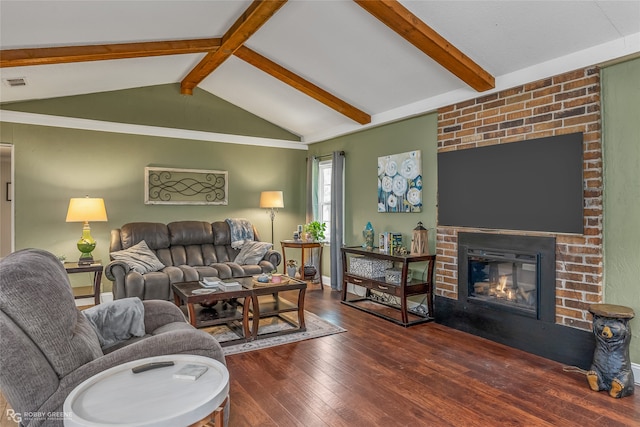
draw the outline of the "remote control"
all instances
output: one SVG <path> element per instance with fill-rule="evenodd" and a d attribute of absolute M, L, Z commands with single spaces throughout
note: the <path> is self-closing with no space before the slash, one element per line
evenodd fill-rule
<path fill-rule="evenodd" d="M 134 367 L 133 366 L 132 371 L 134 374 L 144 372 L 150 370 L 164 367 L 173 366 L 175 362 L 171 361 L 166 361 L 164 362 L 154 362 L 148 363 Z"/>

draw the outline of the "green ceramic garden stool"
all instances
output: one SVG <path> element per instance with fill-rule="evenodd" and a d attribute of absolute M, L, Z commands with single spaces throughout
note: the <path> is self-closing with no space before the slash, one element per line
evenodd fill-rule
<path fill-rule="evenodd" d="M 595 391 L 608 390 L 610 397 L 619 398 L 634 394 L 634 379 L 629 354 L 629 347 L 632 334 L 628 323 L 635 315 L 631 308 L 617 305 L 603 304 L 594 304 L 589 307 L 589 311 L 593 314 L 593 331 L 597 342 L 591 367 L 587 374 L 587 378 L 590 388 Z"/>

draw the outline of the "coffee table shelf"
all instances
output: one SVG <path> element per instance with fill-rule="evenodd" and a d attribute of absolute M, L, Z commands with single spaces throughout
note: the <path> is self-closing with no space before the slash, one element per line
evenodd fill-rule
<path fill-rule="evenodd" d="M 260 326 L 254 326 L 253 335 L 253 339 L 259 339 L 287 334 L 294 332 L 298 332 L 306 330 L 304 319 L 304 310 L 300 311 L 300 303 L 295 304 L 281 298 L 277 293 L 275 297 L 268 296 L 256 297 L 258 308 L 258 324 L 260 319 L 272 318 L 275 317 L 293 327 L 292 328 L 270 332 L 260 332 Z M 298 313 L 297 322 L 289 316 L 282 316 L 286 313 Z M 251 318 L 253 319 L 254 308 L 251 309 Z"/>
<path fill-rule="evenodd" d="M 267 297 L 258 300 L 260 313 L 260 317 L 270 317 L 279 314 L 287 312 L 298 311 L 298 305 L 283 299 L 278 296 L 276 300 L 274 297 L 271 301 L 267 301 Z"/>
<path fill-rule="evenodd" d="M 195 316 L 197 320 L 197 327 L 200 328 L 208 327 L 228 323 L 241 323 L 243 319 L 244 302 L 238 302 L 236 306 L 227 303 L 227 309 L 223 308 L 222 305 L 226 303 L 219 301 L 214 305 L 209 307 L 205 307 L 198 305 L 194 307 Z M 188 317 L 188 309 L 184 305 L 182 309 Z"/>

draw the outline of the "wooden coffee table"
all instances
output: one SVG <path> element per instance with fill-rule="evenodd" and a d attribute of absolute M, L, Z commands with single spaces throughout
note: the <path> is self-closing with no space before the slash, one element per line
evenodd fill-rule
<path fill-rule="evenodd" d="M 214 421 L 216 427 L 223 427 L 224 409 L 229 391 L 229 374 L 225 366 L 217 360 L 201 356 L 181 354 L 151 357 L 130 362 L 113 367 L 97 374 L 78 385 L 67 397 L 63 406 L 65 427 L 126 425 L 140 427 L 145 426 L 162 427 L 189 426 Z M 206 365 L 209 369 L 196 380 L 185 380 L 173 378 L 173 374 L 186 364 Z M 163 361 L 173 361 L 174 365 L 134 374 L 131 368 L 151 362 Z"/>
<path fill-rule="evenodd" d="M 272 284 L 264 285 L 255 282 L 252 277 L 242 278 L 238 279 L 244 286 L 252 292 L 252 298 L 251 313 L 252 321 L 252 339 L 260 339 L 275 336 L 304 331 L 306 330 L 304 315 L 304 300 L 307 287 L 307 282 L 284 276 L 282 277 L 289 282 L 282 284 Z M 261 333 L 259 329 L 259 320 L 271 317 L 276 317 L 294 327 L 292 328 L 273 332 Z M 292 303 L 282 298 L 279 294 L 288 291 L 298 291 L 297 303 Z M 291 312 L 297 313 L 297 323 L 282 315 Z"/>
<path fill-rule="evenodd" d="M 204 289 L 197 281 L 173 283 L 174 301 L 178 306 L 186 305 L 190 323 L 195 327 L 199 328 L 221 324 L 225 324 L 239 336 L 239 340 L 234 340 L 222 342 L 222 346 L 234 344 L 242 340 L 258 339 L 302 331 L 306 330 L 304 315 L 304 299 L 307 287 L 306 282 L 284 276 L 288 283 L 263 285 L 255 283 L 252 277 L 245 277 L 230 279 L 224 281 L 239 282 L 242 286 L 242 290 L 232 291 L 222 291 L 218 290 L 210 294 L 200 295 L 192 294 L 195 289 Z M 204 320 L 200 319 L 204 309 L 197 306 L 203 302 L 208 305 L 216 303 L 215 307 L 221 306 L 223 302 L 236 298 L 243 298 L 241 313 L 234 306 L 229 310 L 218 309 L 218 318 Z M 292 326 L 292 328 L 271 332 L 260 332 L 259 320 L 271 317 L 276 317 Z M 289 291 L 298 291 L 297 303 L 292 303 L 282 298 L 279 293 Z M 291 312 L 297 313 L 297 319 L 293 320 L 282 315 Z M 241 328 L 236 327 L 237 322 L 241 322 Z"/>
<path fill-rule="evenodd" d="M 217 290 L 208 294 L 194 294 L 193 290 L 206 289 L 196 281 L 176 283 L 172 285 L 174 296 L 174 301 L 177 306 L 186 305 L 190 324 L 197 328 L 226 324 L 229 328 L 239 336 L 239 340 L 229 340 L 220 344 L 224 346 L 250 340 L 252 336 L 249 325 L 249 305 L 251 301 L 252 291 L 244 287 L 240 290 L 230 291 Z M 202 302 L 211 307 L 201 307 Z M 241 304 L 242 310 L 237 309 Z M 207 314 L 213 315 L 208 319 Z M 234 279 L 229 281 L 238 281 Z"/>

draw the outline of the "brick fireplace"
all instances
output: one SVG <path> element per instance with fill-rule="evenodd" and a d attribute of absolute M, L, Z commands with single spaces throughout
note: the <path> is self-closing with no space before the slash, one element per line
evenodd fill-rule
<path fill-rule="evenodd" d="M 489 229 L 452 226 L 438 226 L 436 246 L 436 317 L 454 326 L 464 323 L 464 313 L 452 314 L 456 309 L 464 311 L 466 308 L 456 304 L 460 292 L 458 256 L 458 233 L 486 233 L 518 236 L 551 237 L 555 239 L 555 319 L 551 322 L 542 322 L 540 336 L 543 341 L 546 332 L 553 331 L 557 338 L 585 350 L 589 360 L 591 318 L 587 308 L 590 304 L 602 302 L 602 281 L 603 269 L 602 246 L 602 166 L 599 68 L 591 67 L 551 77 L 443 108 L 438 111 L 438 153 L 582 132 L 583 136 L 583 195 L 584 201 L 583 220 L 584 234 L 577 234 Z M 543 351 L 541 355 L 565 362 L 584 363 L 553 352 L 549 354 Z"/>

